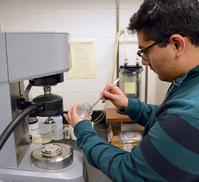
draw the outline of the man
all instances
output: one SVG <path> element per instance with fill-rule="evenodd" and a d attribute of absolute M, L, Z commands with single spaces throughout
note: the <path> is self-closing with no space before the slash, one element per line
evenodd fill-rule
<path fill-rule="evenodd" d="M 136 99 L 129 99 L 123 94 L 119 88 L 113 85 L 107 85 L 101 94 L 105 99 L 109 100 L 121 111 L 131 117 L 133 121 L 145 126 L 144 137 L 138 146 L 131 152 L 126 152 L 111 145 L 100 139 L 92 128 L 89 120 L 81 120 L 78 116 L 76 112 L 78 106 L 76 105 L 69 111 L 68 117 L 77 137 L 77 144 L 79 148 L 83 150 L 89 163 L 103 171 L 107 175 L 114 181 L 122 182 L 155 181 L 183 182 L 192 181 L 199 181 L 199 2 L 196 0 L 145 0 L 137 12 L 132 16 L 129 26 L 129 30 L 137 33 L 139 48 L 138 54 L 142 59 L 142 64 L 147 65 L 157 74 L 160 80 L 172 82 L 165 99 L 160 106 L 145 104 Z"/>

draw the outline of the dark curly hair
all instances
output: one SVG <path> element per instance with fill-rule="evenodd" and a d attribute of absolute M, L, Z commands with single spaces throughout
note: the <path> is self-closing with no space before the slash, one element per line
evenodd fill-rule
<path fill-rule="evenodd" d="M 188 37 L 192 44 L 199 46 L 199 4 L 198 0 L 144 0 L 138 11 L 131 17 L 129 25 L 128 30 L 133 33 L 141 30 L 144 32 L 146 40 L 152 40 L 157 41 L 161 39 L 166 38 L 170 36 L 175 33 Z"/>

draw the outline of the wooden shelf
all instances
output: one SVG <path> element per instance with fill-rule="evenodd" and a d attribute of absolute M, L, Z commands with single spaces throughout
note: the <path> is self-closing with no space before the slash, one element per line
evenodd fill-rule
<path fill-rule="evenodd" d="M 109 124 L 114 124 L 124 122 L 131 122 L 132 124 L 132 120 L 126 115 L 125 115 L 118 113 L 116 108 L 108 108 L 108 110 L 107 108 L 105 112 L 106 114 L 106 122 Z"/>

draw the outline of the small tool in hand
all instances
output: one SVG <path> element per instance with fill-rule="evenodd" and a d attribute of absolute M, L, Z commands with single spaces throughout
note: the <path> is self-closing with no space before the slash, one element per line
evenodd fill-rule
<path fill-rule="evenodd" d="M 89 108 L 91 109 L 104 97 L 102 96 Z M 116 83 L 121 79 L 120 78 L 116 79 L 113 83 L 114 85 L 118 84 Z"/>

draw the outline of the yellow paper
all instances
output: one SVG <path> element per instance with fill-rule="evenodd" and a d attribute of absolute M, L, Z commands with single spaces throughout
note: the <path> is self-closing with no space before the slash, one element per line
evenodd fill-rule
<path fill-rule="evenodd" d="M 136 83 L 134 82 L 125 82 L 124 85 L 124 90 L 125 94 L 136 94 Z"/>
<path fill-rule="evenodd" d="M 71 57 L 72 67 L 70 71 L 69 72 L 68 77 L 71 79 L 75 79 L 96 78 L 96 45 L 95 41 L 86 41 L 80 40 L 82 41 L 73 40 L 71 43 L 70 47 L 71 49 Z"/>

